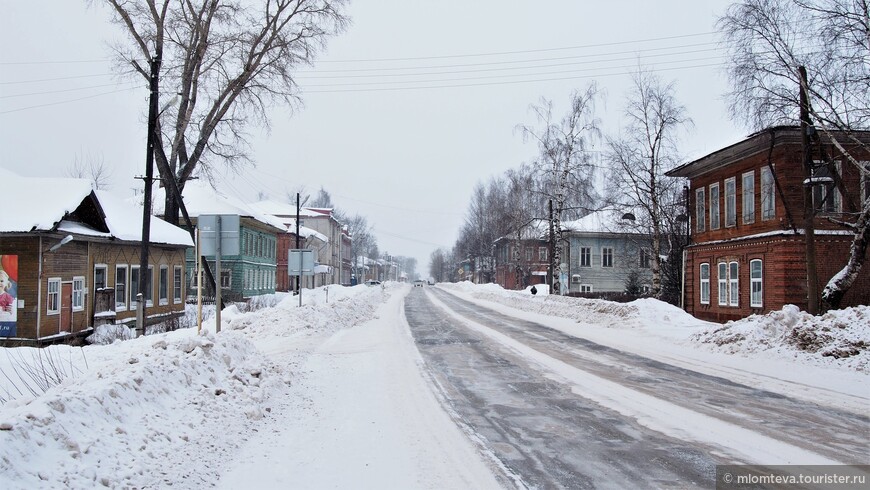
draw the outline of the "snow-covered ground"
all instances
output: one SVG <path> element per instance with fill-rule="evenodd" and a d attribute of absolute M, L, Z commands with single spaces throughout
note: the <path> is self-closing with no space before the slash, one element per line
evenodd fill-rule
<path fill-rule="evenodd" d="M 473 434 L 465 434 L 444 411 L 421 366 L 400 307 L 409 286 L 394 284 L 384 287 L 329 287 L 303 293 L 303 307 L 293 295 L 275 298 L 274 305 L 243 313 L 232 307 L 223 311 L 222 332 L 214 334 L 213 318 L 205 322 L 201 335 L 193 328 L 85 348 L 67 347 L 1 349 L 0 361 L 0 488 L 180 487 L 267 488 L 498 488 L 492 467 L 498 463 L 480 451 Z M 507 291 L 464 283 L 439 287 L 514 316 L 529 318 L 589 340 L 783 394 L 860 413 L 870 408 L 868 349 L 870 342 L 870 308 L 854 308 L 815 319 L 790 309 L 722 326 L 698 321 L 678 309 L 650 299 L 622 304 Z"/>

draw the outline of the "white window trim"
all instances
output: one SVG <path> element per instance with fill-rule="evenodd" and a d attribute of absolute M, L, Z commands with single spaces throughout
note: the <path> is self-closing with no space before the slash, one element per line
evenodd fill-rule
<path fill-rule="evenodd" d="M 749 261 L 750 279 L 750 307 L 757 308 L 763 307 L 763 261 L 760 259 L 753 259 Z M 760 273 L 760 277 L 756 278 L 752 276 L 753 269 L 752 265 L 757 262 L 761 264 Z M 755 301 L 753 293 L 756 284 L 758 284 L 759 297 L 759 301 Z"/>
<path fill-rule="evenodd" d="M 85 304 L 85 276 L 74 276 L 72 282 L 72 296 L 71 300 L 72 304 L 72 311 L 83 311 Z"/>
<path fill-rule="evenodd" d="M 761 168 L 759 180 L 760 192 L 761 220 L 766 221 L 775 219 L 776 213 L 776 193 L 773 169 L 768 166 L 765 166 Z M 769 216 L 765 215 L 765 192 L 769 196 L 771 214 Z M 765 184 L 764 186 L 765 175 L 767 175 L 769 179 L 768 191 L 765 191 Z"/>
<path fill-rule="evenodd" d="M 159 269 L 158 276 L 158 301 L 159 305 L 164 306 L 169 304 L 169 269 L 168 265 L 161 264 Z M 161 297 L 162 292 L 161 289 L 161 277 L 164 271 L 166 271 L 165 276 L 166 277 L 165 284 L 165 297 Z"/>
<path fill-rule="evenodd" d="M 710 303 L 710 280 L 711 272 L 710 263 L 701 263 L 699 272 L 700 284 L 700 289 L 699 293 L 700 297 L 700 304 L 709 305 Z M 703 272 L 705 265 L 707 270 L 707 277 L 705 280 L 704 277 Z M 706 299 L 705 301 L 704 288 L 706 283 Z"/>
<path fill-rule="evenodd" d="M 601 247 L 601 268 L 615 268 L 614 247 Z M 610 265 L 605 265 L 605 261 L 604 259 L 606 250 L 610 250 Z"/>
<path fill-rule="evenodd" d="M 594 289 L 592 284 L 580 284 L 579 289 L 581 293 L 593 293 Z"/>
<path fill-rule="evenodd" d="M 131 265 L 130 267 L 128 287 L 129 293 L 128 292 L 129 300 L 129 309 L 134 310 L 138 308 L 138 304 L 137 295 L 140 291 L 138 291 L 139 286 L 139 282 L 138 277 L 136 281 L 135 280 L 136 286 L 137 294 L 133 294 L 133 282 L 134 284 L 133 275 L 134 277 L 133 271 L 135 270 L 139 275 L 140 265 Z"/>
<path fill-rule="evenodd" d="M 706 228 L 707 209 L 706 196 L 706 189 L 703 187 L 696 189 L 696 203 L 695 216 L 696 224 L 695 228 L 697 232 L 704 232 Z"/>
<path fill-rule="evenodd" d="M 717 262 L 717 282 L 718 286 L 717 290 L 718 306 L 728 306 L 728 266 L 727 262 Z M 724 274 L 722 273 L 724 265 Z"/>
<path fill-rule="evenodd" d="M 592 247 L 580 247 L 580 267 L 592 267 Z M 588 263 L 583 265 L 584 251 L 589 252 L 585 254 L 588 259 Z"/>
<path fill-rule="evenodd" d="M 47 280 L 47 299 L 46 307 L 47 315 L 59 315 L 61 308 L 61 277 L 52 277 Z M 56 309 L 51 309 L 51 297 L 56 296 Z M 52 284 L 56 284 L 56 292 L 51 292 Z"/>
<path fill-rule="evenodd" d="M 102 269 L 104 271 L 105 285 L 107 288 L 109 284 L 108 271 L 108 265 L 103 263 L 99 264 L 94 264 L 94 275 L 93 280 L 94 290 L 98 289 L 97 288 L 97 282 L 96 278 L 97 274 L 96 273 L 98 269 Z"/>
<path fill-rule="evenodd" d="M 751 224 L 755 222 L 755 216 L 756 212 L 755 207 L 755 170 L 743 173 L 741 181 L 742 208 L 742 218 L 744 224 Z M 747 178 L 751 178 L 751 186 L 747 186 Z M 751 210 L 751 214 L 747 213 Z"/>
<path fill-rule="evenodd" d="M 739 307 L 739 263 L 735 261 L 728 262 L 728 305 L 734 307 Z M 731 272 L 732 264 L 737 267 L 736 273 L 732 275 Z M 732 290 L 735 293 L 732 295 Z"/>
<path fill-rule="evenodd" d="M 173 268 L 172 284 L 173 292 L 173 300 L 174 304 L 178 304 L 183 302 L 184 290 L 184 280 L 183 267 L 176 264 Z M 179 276 L 178 289 L 177 287 L 178 296 L 176 296 L 176 276 Z"/>
<path fill-rule="evenodd" d="M 115 311 L 126 311 L 128 307 L 128 300 L 130 277 L 128 264 L 116 264 L 114 280 L 115 294 Z M 118 269 L 122 268 L 124 269 L 124 296 L 120 302 L 118 301 L 117 286 Z"/>
<path fill-rule="evenodd" d="M 737 211 L 736 207 L 737 201 L 737 196 L 736 177 L 731 177 L 724 180 L 725 197 L 724 201 L 725 207 L 725 228 L 731 228 L 737 226 Z"/>
<path fill-rule="evenodd" d="M 710 230 L 718 230 L 721 226 L 721 220 L 720 203 L 721 197 L 719 183 L 710 184 L 709 201 Z M 714 195 L 713 191 L 714 187 L 716 191 L 715 206 L 714 205 Z M 715 220 L 714 217 L 714 208 L 715 210 Z"/>
<path fill-rule="evenodd" d="M 862 203 L 870 198 L 870 177 L 870 161 L 861 161 L 859 166 L 860 174 L 860 185 L 861 189 Z"/>
<path fill-rule="evenodd" d="M 152 307 L 154 303 L 153 301 L 155 281 L 154 280 L 154 265 L 148 265 L 148 276 L 146 282 L 148 286 L 147 293 L 151 294 L 144 294 L 146 302 L 146 307 Z"/>

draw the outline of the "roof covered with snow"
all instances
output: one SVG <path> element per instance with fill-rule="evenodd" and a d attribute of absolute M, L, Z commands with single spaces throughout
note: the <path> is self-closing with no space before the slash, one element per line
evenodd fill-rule
<path fill-rule="evenodd" d="M 562 221 L 562 229 L 566 231 L 592 233 L 629 233 L 630 229 L 625 224 L 622 219 L 624 212 L 616 210 L 606 209 L 593 212 L 577 220 L 567 221 Z"/>
<path fill-rule="evenodd" d="M 116 239 L 126 241 L 141 241 L 142 225 L 142 208 L 129 203 L 106 191 L 92 191 L 89 180 L 70 178 L 37 178 L 23 177 L 0 167 L 0 178 L 7 187 L 7 195 L 15 205 L 16 212 L 0 214 L 0 232 L 58 231 L 86 236 Z M 188 232 L 157 218 L 151 218 L 150 242 L 186 246 L 194 246 Z M 104 222 L 106 231 L 94 228 L 93 223 L 86 223 L 71 216 L 88 198 L 92 198 L 102 215 L 99 219 Z"/>

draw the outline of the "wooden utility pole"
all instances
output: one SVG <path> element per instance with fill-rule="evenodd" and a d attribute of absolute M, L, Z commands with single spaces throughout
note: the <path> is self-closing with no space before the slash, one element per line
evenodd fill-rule
<path fill-rule="evenodd" d="M 554 219 L 553 204 L 552 200 L 548 200 L 549 216 L 549 250 L 548 254 L 549 258 L 548 276 L 548 283 L 550 287 L 550 294 L 559 294 L 555 287 L 556 277 L 556 259 L 555 248 Z"/>
<path fill-rule="evenodd" d="M 813 200 L 813 162 L 810 138 L 810 131 L 814 131 L 810 118 L 807 75 L 805 67 L 799 66 L 800 80 L 800 121 L 802 152 L 805 173 L 804 190 L 804 230 L 806 242 L 807 297 L 807 311 L 815 316 L 819 311 L 819 302 L 818 279 L 816 259 L 814 231 L 814 222 L 815 212 Z"/>
<path fill-rule="evenodd" d="M 159 52 L 150 62 L 150 71 L 149 88 L 150 92 L 146 144 L 146 169 L 144 179 L 145 184 L 143 209 L 142 232 L 140 247 L 140 262 L 138 290 L 142 298 L 138 302 L 136 331 L 138 336 L 144 335 L 146 327 L 146 312 L 147 288 L 152 287 L 148 275 L 151 210 L 155 139 L 154 134 L 157 128 L 159 85 L 159 72 L 161 64 L 161 56 Z"/>

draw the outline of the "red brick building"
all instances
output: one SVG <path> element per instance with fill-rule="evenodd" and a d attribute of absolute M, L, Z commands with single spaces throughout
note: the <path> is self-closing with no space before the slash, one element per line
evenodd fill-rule
<path fill-rule="evenodd" d="M 804 228 L 804 182 L 812 186 L 819 292 L 833 275 L 846 265 L 854 232 L 834 221 L 852 222 L 870 193 L 870 155 L 843 136 L 837 139 L 860 161 L 861 168 L 848 161 L 822 132 L 812 148 L 814 164 L 811 180 L 807 178 L 803 163 L 800 127 L 771 127 L 742 141 L 674 169 L 667 175 L 688 178 L 690 182 L 689 204 L 691 220 L 691 241 L 686 251 L 684 291 L 685 310 L 697 317 L 722 322 L 779 309 L 786 304 L 794 304 L 805 310 L 807 306 L 807 252 Z M 856 282 L 845 297 L 842 306 L 870 304 L 870 267 L 865 266 Z M 855 132 L 854 136 L 866 145 L 870 144 L 870 132 Z"/>

